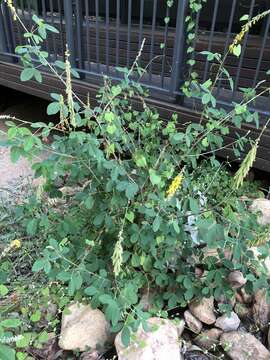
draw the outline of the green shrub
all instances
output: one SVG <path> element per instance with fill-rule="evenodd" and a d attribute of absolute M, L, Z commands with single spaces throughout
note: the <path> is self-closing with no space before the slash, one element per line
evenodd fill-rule
<path fill-rule="evenodd" d="M 200 123 L 190 123 L 184 128 L 180 128 L 176 115 L 164 122 L 156 111 L 147 105 L 147 92 L 134 79 L 143 73 L 136 60 L 131 69 L 118 69 L 124 79 L 113 85 L 107 77 L 97 97 L 98 105 L 93 108 L 79 100 L 72 90 L 71 76 L 78 76 L 71 68 L 68 60 L 64 63 L 58 61 L 48 67 L 66 84 L 66 95 L 51 94 L 54 101 L 48 106 L 48 114 L 59 114 L 60 124 L 32 123 L 31 127 L 40 131 L 33 134 L 26 128 L 9 122 L 8 136 L 12 146 L 11 155 L 14 161 L 23 155 L 33 160 L 44 148 L 52 154 L 45 160 L 33 164 L 36 176 L 45 178 L 43 193 L 38 192 L 23 209 L 27 236 L 43 238 L 44 246 L 41 255 L 33 264 L 33 272 L 43 271 L 50 281 L 63 283 L 70 298 L 90 302 L 92 306 L 102 308 L 110 321 L 115 332 L 124 327 L 123 340 L 126 345 L 132 332 L 152 314 L 166 316 L 168 310 L 178 306 L 185 306 L 194 298 L 213 296 L 217 299 L 234 297 L 234 291 L 227 282 L 229 272 L 239 268 L 247 279 L 246 292 L 251 293 L 261 286 L 269 288 L 267 276 L 249 248 L 256 239 L 256 232 L 260 230 L 256 221 L 256 216 L 249 213 L 247 203 L 240 199 L 241 195 L 249 193 L 241 187 L 237 190 L 233 182 L 216 158 L 216 151 L 224 146 L 224 136 L 229 133 L 230 123 L 240 127 L 243 122 L 258 121 L 258 114 L 250 112 L 247 105 L 250 99 L 234 105 L 234 109 L 230 111 L 218 108 L 213 93 L 214 82 L 209 79 L 203 84 L 193 83 L 190 92 L 202 99 L 204 107 Z M 48 31 L 56 31 L 34 15 L 33 20 L 37 24 L 36 32 L 27 34 L 28 44 L 17 48 L 25 67 L 21 76 L 22 82 L 33 78 L 42 82 L 42 76 L 32 58 L 38 58 L 43 65 L 47 65 L 47 54 L 40 47 Z M 155 294 L 150 312 L 144 312 L 140 300 L 142 294 L 150 291 Z M 221 74 L 228 76 L 228 81 L 232 81 L 222 64 L 220 55 L 206 52 L 207 59 L 221 62 Z M 242 136 L 234 145 L 237 154 L 249 140 Z M 49 147 L 41 142 L 44 137 L 52 137 L 52 142 Z M 203 275 L 198 277 L 197 268 L 202 269 Z M 225 304 L 221 310 L 230 310 L 230 306 Z M 57 198 L 55 207 L 49 198 Z M 65 71 L 65 77 L 56 74 Z M 207 155 L 207 160 L 201 160 Z"/>

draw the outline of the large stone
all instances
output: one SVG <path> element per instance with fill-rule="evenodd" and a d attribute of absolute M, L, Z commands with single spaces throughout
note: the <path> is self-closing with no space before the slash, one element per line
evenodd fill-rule
<path fill-rule="evenodd" d="M 245 285 L 247 281 L 244 277 L 241 271 L 236 270 L 236 271 L 231 272 L 228 277 L 228 281 L 232 288 L 234 289 L 238 289 Z"/>
<path fill-rule="evenodd" d="M 184 315 L 185 321 L 188 327 L 193 333 L 198 334 L 201 332 L 203 326 L 201 321 L 200 321 L 187 310 L 187 311 L 184 312 Z"/>
<path fill-rule="evenodd" d="M 263 344 L 252 335 L 248 333 L 240 331 L 231 331 L 233 332 L 224 333 L 221 337 L 221 342 L 225 351 L 229 355 L 232 360 L 254 360 L 252 359 L 261 360 L 270 360 L 270 353 Z"/>
<path fill-rule="evenodd" d="M 250 210 L 254 212 L 259 212 L 258 219 L 257 219 L 259 224 L 264 226 L 270 224 L 270 200 L 269 200 L 262 198 L 258 198 L 260 199 L 255 199 L 250 207 Z"/>
<path fill-rule="evenodd" d="M 65 350 L 77 350 L 84 351 L 89 349 L 93 350 L 105 348 L 106 344 L 112 342 L 112 337 L 109 330 L 110 326 L 106 320 L 104 315 L 99 309 L 93 309 L 88 305 L 74 303 L 68 307 L 69 314 L 63 314 L 62 319 L 59 346 Z"/>
<path fill-rule="evenodd" d="M 212 297 L 208 298 L 204 298 L 198 301 L 192 301 L 189 305 L 189 309 L 192 314 L 198 319 L 202 322 L 209 325 L 215 323 L 216 319 L 216 317 L 214 313 L 214 299 L 215 298 Z"/>
<path fill-rule="evenodd" d="M 218 318 L 215 323 L 215 326 L 221 329 L 225 332 L 227 332 L 237 330 L 240 324 L 240 320 L 238 316 L 235 312 L 231 311 L 230 315 L 225 314 Z"/>
<path fill-rule="evenodd" d="M 215 348 L 218 344 L 219 343 L 219 339 L 222 333 L 222 330 L 215 328 L 211 328 L 213 329 L 206 330 L 200 333 L 194 340 L 195 343 L 202 348 L 208 350 L 215 350 Z"/>
<path fill-rule="evenodd" d="M 172 321 L 159 318 L 151 318 L 147 321 L 149 326 L 149 331 L 145 332 L 141 326 L 132 338 L 129 347 L 124 347 L 121 340 L 121 332 L 116 336 L 115 345 L 119 360 L 180 360 L 180 348 L 178 332 L 177 328 Z"/>
<path fill-rule="evenodd" d="M 261 289 L 256 292 L 254 299 L 253 312 L 253 318 L 255 323 L 260 329 L 264 329 L 268 324 L 270 320 L 270 305 L 267 300 L 266 294 L 266 290 Z"/>

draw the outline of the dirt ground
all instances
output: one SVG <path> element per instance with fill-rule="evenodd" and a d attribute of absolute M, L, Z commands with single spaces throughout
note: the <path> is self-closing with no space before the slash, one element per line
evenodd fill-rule
<path fill-rule="evenodd" d="M 6 133 L 8 128 L 5 124 L 5 120 L 0 120 L 0 192 L 4 191 L 14 185 L 14 183 L 22 182 L 28 180 L 33 174 L 30 163 L 26 159 L 21 158 L 17 163 L 13 164 L 10 159 L 10 151 L 9 147 L 5 145 L 5 141 L 6 137 L 4 133 Z M 20 119 L 32 122 L 39 121 L 48 121 L 48 117 L 46 114 L 46 104 L 40 100 L 29 97 L 30 98 L 17 105 L 10 106 L 7 109 L 0 113 L 0 115 L 10 115 Z"/>

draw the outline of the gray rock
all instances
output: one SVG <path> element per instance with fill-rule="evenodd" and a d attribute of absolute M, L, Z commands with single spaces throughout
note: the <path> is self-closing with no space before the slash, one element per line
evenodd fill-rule
<path fill-rule="evenodd" d="M 215 323 L 215 326 L 221 329 L 225 332 L 227 332 L 237 330 L 240 324 L 240 320 L 236 313 L 232 311 L 230 314 L 230 315 L 225 314 L 218 318 Z"/>
<path fill-rule="evenodd" d="M 188 310 L 184 312 L 184 315 L 185 321 L 189 329 L 196 334 L 199 334 L 201 331 L 203 326 L 201 321 L 196 318 L 196 317 L 192 315 L 190 311 L 188 311 Z"/>
<path fill-rule="evenodd" d="M 125 348 L 121 340 L 121 332 L 115 337 L 115 345 L 119 360 L 181 360 L 179 340 L 178 332 L 177 328 L 171 320 L 156 318 L 151 318 L 147 321 L 151 331 L 145 332 L 141 326 L 132 338 L 129 346 Z"/>
<path fill-rule="evenodd" d="M 228 277 L 228 281 L 232 288 L 234 289 L 238 289 L 245 285 L 247 281 L 244 277 L 242 273 L 242 272 L 237 270 L 230 273 Z"/>
<path fill-rule="evenodd" d="M 233 360 L 254 360 L 252 359 L 261 360 L 270 360 L 270 353 L 262 343 L 249 333 L 244 332 L 240 331 L 231 331 L 233 332 L 224 333 L 221 337 L 221 342 L 224 349 L 229 356 Z"/>
<path fill-rule="evenodd" d="M 97 309 L 92 309 L 89 305 L 85 305 L 76 303 L 68 306 L 69 314 L 63 314 L 62 319 L 59 347 L 65 350 L 77 350 L 84 351 L 89 349 L 93 350 L 100 349 L 104 349 L 106 344 L 112 342 L 112 337 L 109 331 L 110 327 L 109 323 L 107 322 L 103 313 Z"/>
<path fill-rule="evenodd" d="M 253 312 L 253 318 L 255 323 L 260 329 L 264 329 L 268 324 L 270 320 L 270 305 L 267 301 L 266 294 L 265 290 L 261 289 L 256 292 L 254 299 Z"/>
<path fill-rule="evenodd" d="M 259 212 L 258 219 L 257 219 L 259 224 L 264 226 L 270 224 L 270 200 L 269 200 L 262 198 L 258 198 L 260 199 L 255 199 L 250 207 L 250 210 L 254 212 Z"/>
<path fill-rule="evenodd" d="M 209 325 L 215 323 L 216 319 L 216 317 L 214 313 L 214 299 L 215 298 L 212 297 L 208 298 L 204 298 L 198 301 L 194 301 L 189 304 L 189 309 L 192 314 L 198 319 L 202 322 Z"/>
<path fill-rule="evenodd" d="M 202 348 L 208 350 L 212 349 L 213 351 L 219 342 L 219 339 L 222 333 L 223 333 L 222 330 L 215 328 L 211 328 L 213 329 L 206 330 L 200 333 L 194 340 L 195 343 Z"/>

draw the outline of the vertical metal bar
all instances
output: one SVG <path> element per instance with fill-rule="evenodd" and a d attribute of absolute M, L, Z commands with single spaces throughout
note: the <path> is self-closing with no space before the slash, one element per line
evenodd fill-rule
<path fill-rule="evenodd" d="M 34 23 L 32 19 L 32 12 L 31 5 L 29 0 L 27 0 L 27 8 L 29 19 L 29 23 L 32 27 L 34 24 Z"/>
<path fill-rule="evenodd" d="M 63 13 L 62 4 L 62 0 L 58 0 L 58 4 L 59 22 L 59 33 L 61 40 L 61 46 L 62 58 L 64 62 L 65 56 L 65 42 L 64 37 L 63 20 Z"/>
<path fill-rule="evenodd" d="M 223 54 L 223 58 L 224 58 L 227 52 L 229 47 L 230 39 L 232 32 L 233 18 L 234 20 L 236 6 L 237 2 L 237 0 L 233 0 L 233 2 L 230 16 L 228 28 L 226 37 L 226 41 Z M 221 78 L 218 82 L 217 96 L 219 94 L 221 87 L 222 81 Z"/>
<path fill-rule="evenodd" d="M 265 49 L 266 43 L 268 37 L 270 26 L 270 15 L 268 15 L 268 16 L 265 28 L 264 35 L 262 43 L 260 50 L 260 55 L 258 61 L 255 75 L 252 87 L 254 88 L 256 86 L 258 79 L 259 72 L 261 67 L 261 63 L 263 58 L 263 54 Z"/>
<path fill-rule="evenodd" d="M 84 69 L 84 64 L 82 50 L 82 28 L 83 24 L 82 13 L 82 1 L 80 0 L 76 0 L 76 30 L 77 40 L 76 38 L 77 44 L 76 45 L 77 50 L 76 54 L 78 55 L 78 66 L 80 69 Z"/>
<path fill-rule="evenodd" d="M 109 10 L 110 12 L 109 5 L 109 0 L 106 0 L 106 15 L 105 13 L 106 23 L 105 25 L 106 29 L 106 70 L 107 76 L 109 73 L 109 45 L 110 47 L 109 40 Z"/>
<path fill-rule="evenodd" d="M 51 35 L 53 44 L 54 58 L 55 61 L 57 58 L 57 50 L 55 38 L 55 34 L 53 32 Z M 50 11 L 51 23 L 54 27 L 54 17 L 53 4 L 53 0 L 50 0 Z"/>
<path fill-rule="evenodd" d="M 208 51 L 210 52 L 212 48 L 213 39 L 214 35 L 215 28 L 217 16 L 219 4 L 219 0 L 215 0 L 215 4 L 214 11 L 213 15 L 211 28 L 210 32 L 210 36 L 208 46 Z M 207 77 L 209 65 L 209 61 L 207 60 L 206 59 L 205 66 L 203 80 L 203 82 L 205 82 Z"/>
<path fill-rule="evenodd" d="M 237 90 L 239 84 L 239 80 L 242 66 L 244 58 L 244 55 L 247 44 L 249 33 L 246 33 L 244 39 L 242 47 L 242 49 L 239 62 L 238 61 L 237 73 L 235 79 L 235 83 L 231 98 L 232 99 L 233 99 Z M 252 0 L 250 9 L 249 13 L 249 17 L 250 19 L 252 18 L 255 4 L 255 0 Z"/>
<path fill-rule="evenodd" d="M 155 32 L 156 22 L 157 4 L 157 0 L 154 0 L 153 7 L 152 21 L 151 36 L 150 56 L 149 75 L 149 81 L 152 82 L 152 67 L 154 52 L 154 46 Z"/>
<path fill-rule="evenodd" d="M 23 42 L 22 33 L 20 30 L 20 24 L 18 23 L 16 24 L 17 30 L 18 39 L 19 41 L 19 45 L 22 45 Z M 16 9 L 16 11 L 18 11 L 18 7 L 17 0 L 14 0 L 14 5 Z"/>
<path fill-rule="evenodd" d="M 120 0 L 117 0 L 116 9 L 116 67 L 120 66 L 119 65 L 119 56 L 120 38 L 119 36 L 120 32 Z"/>
<path fill-rule="evenodd" d="M 23 0 L 20 0 L 20 6 L 22 13 L 23 19 L 25 22 L 26 17 L 25 19 L 24 4 Z"/>
<path fill-rule="evenodd" d="M 164 47 L 163 52 L 162 63 L 161 80 L 161 87 L 164 88 L 164 84 L 165 68 L 166 56 L 167 50 L 168 32 L 168 23 L 166 20 L 165 24 L 164 37 L 164 41 L 163 45 Z M 170 9 L 168 5 L 166 8 L 166 18 L 169 18 L 170 14 Z"/>
<path fill-rule="evenodd" d="M 85 0 L 85 10 L 86 28 L 86 36 L 87 52 L 88 70 L 89 72 L 91 69 L 91 57 L 90 53 L 91 49 L 90 38 L 90 32 L 89 15 L 89 0 Z"/>
<path fill-rule="evenodd" d="M 75 47 L 74 43 L 73 24 L 73 12 L 72 1 L 68 1 L 64 0 L 64 11 L 66 30 L 66 35 L 67 43 L 70 53 L 70 62 L 73 67 L 77 66 L 76 65 Z"/>
<path fill-rule="evenodd" d="M 7 41 L 6 34 L 4 26 L 4 23 L 3 8 L 6 5 L 3 3 L 1 4 L 0 5 L 0 52 L 8 52 L 8 46 Z"/>
<path fill-rule="evenodd" d="M 46 5 L 45 0 L 42 0 L 42 15 L 45 22 L 47 22 L 47 16 Z M 45 44 L 46 50 L 50 56 L 50 54 L 49 43 L 47 37 L 45 40 Z"/>
<path fill-rule="evenodd" d="M 12 23 L 10 12 L 7 6 L 8 5 L 3 4 L 3 23 L 4 31 L 6 38 L 6 42 L 8 53 L 13 54 L 14 52 L 15 47 L 12 34 L 13 34 Z"/>
<path fill-rule="evenodd" d="M 95 4 L 96 18 L 96 57 L 97 69 L 99 73 L 100 71 L 100 65 L 99 48 L 99 0 L 95 0 Z"/>
<path fill-rule="evenodd" d="M 181 82 L 183 81 L 183 68 L 185 56 L 185 17 L 187 6 L 187 0 L 179 0 L 178 4 L 176 24 L 175 37 L 173 55 L 173 60 L 171 77 L 170 84 L 170 92 L 172 96 L 175 91 L 176 92 L 178 85 L 180 89 Z"/>
<path fill-rule="evenodd" d="M 140 15 L 139 32 L 139 47 L 140 49 L 141 45 L 143 38 L 142 40 L 143 34 L 143 28 L 144 12 L 144 0 L 141 0 L 140 3 Z"/>
<path fill-rule="evenodd" d="M 130 50 L 131 34 L 131 17 L 132 7 L 131 0 L 128 0 L 128 28 L 127 51 L 127 67 L 131 66 L 130 65 Z"/>

